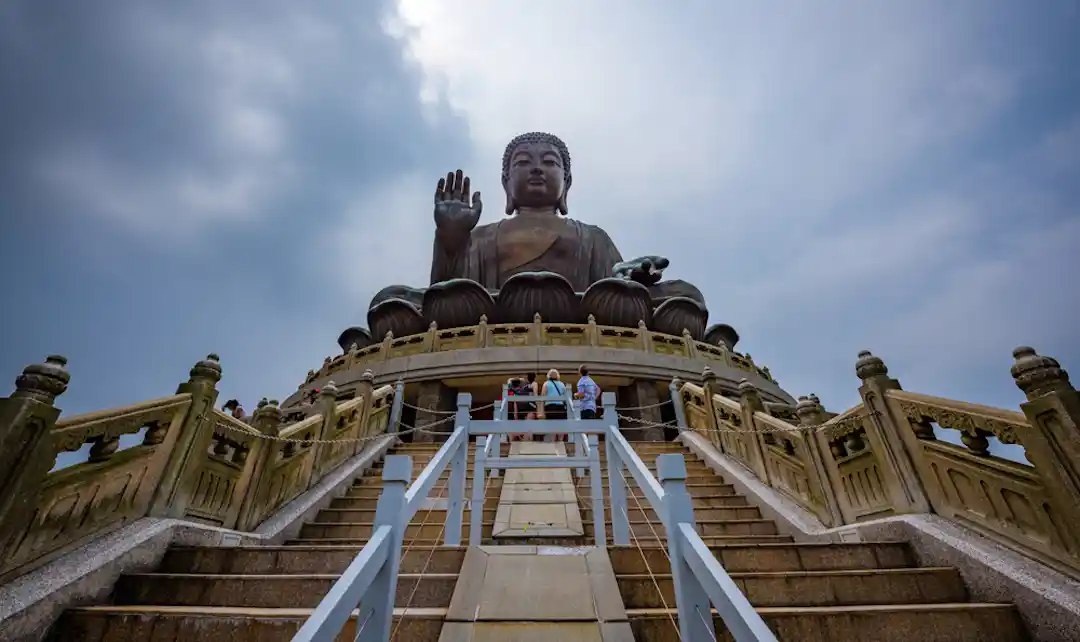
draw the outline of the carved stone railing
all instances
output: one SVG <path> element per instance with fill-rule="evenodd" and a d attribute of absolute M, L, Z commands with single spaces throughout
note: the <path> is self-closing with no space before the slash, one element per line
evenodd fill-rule
<path fill-rule="evenodd" d="M 866 427 L 867 411 L 864 404 L 860 404 L 826 421 L 816 433 L 816 437 L 823 446 L 825 469 L 836 496 L 839 509 L 846 524 L 886 516 L 893 513 L 891 500 L 879 456 L 875 452 Z"/>
<path fill-rule="evenodd" d="M 863 402 L 837 415 L 826 412 L 815 395 L 802 397 L 795 409 L 798 426 L 791 423 L 777 404 L 764 404 L 749 381 L 741 381 L 739 402 L 711 391 L 714 374 L 703 372 L 704 385 L 682 384 L 679 390 L 686 429 L 699 433 L 722 453 L 819 518 L 828 527 L 900 514 L 933 512 L 1080 579 L 1080 532 L 1073 527 L 1080 519 L 1080 397 L 1056 361 L 1036 355 L 1030 348 L 1019 348 L 1012 374 L 1030 400 L 1017 412 L 902 391 L 881 360 L 867 352 L 861 353 L 855 370 L 863 383 L 859 390 Z M 991 454 L 991 439 L 1003 444 L 1022 446 L 1028 462 L 1016 462 Z M 959 431 L 961 445 L 945 442 L 940 431 Z"/>
<path fill-rule="evenodd" d="M 260 403 L 250 425 L 213 408 L 222 369 L 213 355 L 193 367 L 189 380 L 172 396 L 114 409 L 63 418 L 52 403 L 66 388 L 69 378 L 63 357 L 50 357 L 45 364 L 29 366 L 17 380 L 15 394 L 0 400 L 0 487 L 6 489 L 0 503 L 0 581 L 10 579 L 136 519 L 149 516 L 182 518 L 223 527 L 251 530 L 361 450 L 365 443 L 387 432 L 393 390 L 389 385 L 373 390 L 371 373 L 364 373 L 356 398 L 338 403 L 332 383 L 325 387 L 319 399 L 321 413 L 286 425 L 275 402 Z M 89 443 L 89 460 L 57 469 L 57 454 L 82 450 Z M 121 449 L 121 437 L 127 435 L 134 445 Z"/>
<path fill-rule="evenodd" d="M 34 457 L 53 453 L 52 460 L 40 462 L 51 468 L 56 453 L 76 451 L 91 442 L 89 459 L 86 464 L 44 473 L 24 519 L 16 522 L 5 518 L 3 548 L 0 577 L 14 569 L 64 548 L 78 545 L 100 532 L 110 530 L 146 514 L 169 452 L 191 403 L 191 394 L 180 394 L 109 411 L 73 416 L 46 429 L 47 442 Z M 117 451 L 119 436 L 137 433 L 145 427 L 140 445 Z"/>
<path fill-rule="evenodd" d="M 420 354 L 479 348 L 546 346 L 569 346 L 623 349 L 670 355 L 713 362 L 759 375 L 775 384 L 769 368 L 756 366 L 750 356 L 737 353 L 723 347 L 693 340 L 687 331 L 680 337 L 648 330 L 643 324 L 636 328 L 597 325 L 592 317 L 584 324 L 543 323 L 537 315 L 533 323 L 507 324 L 490 324 L 482 317 L 478 325 L 451 329 L 439 329 L 433 324 L 426 333 L 397 338 L 390 333 L 380 342 L 333 358 L 327 357 L 320 369 L 310 371 L 301 387 L 318 379 L 361 366 L 369 366 L 393 359 Z"/>
<path fill-rule="evenodd" d="M 1028 552 L 1048 562 L 1064 562 L 1080 569 L 1075 524 L 1057 507 L 1044 479 L 1035 466 L 994 456 L 989 451 L 991 437 L 1005 444 L 1022 444 L 1022 436 L 1032 433 L 1032 428 L 1023 413 L 970 404 L 897 390 L 889 390 L 885 397 L 893 417 L 903 423 L 911 454 L 934 512 L 959 522 L 993 539 Z M 948 443 L 936 437 L 935 428 L 959 431 L 962 445 Z"/>

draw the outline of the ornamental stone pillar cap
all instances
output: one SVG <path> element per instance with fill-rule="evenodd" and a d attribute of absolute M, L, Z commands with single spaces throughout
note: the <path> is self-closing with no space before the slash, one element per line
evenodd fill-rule
<path fill-rule="evenodd" d="M 1061 368 L 1059 363 L 1051 357 L 1038 355 L 1033 348 L 1026 346 L 1021 346 L 1012 351 L 1015 361 L 1010 371 L 1017 385 L 1026 395 L 1029 399 L 1033 399 L 1053 390 L 1069 390 L 1071 386 L 1067 372 Z"/>
<path fill-rule="evenodd" d="M 712 368 L 706 365 L 703 369 L 702 374 L 703 384 L 711 385 L 717 378 L 716 373 L 712 369 Z"/>
<path fill-rule="evenodd" d="M 328 381 L 322 388 L 317 391 L 320 396 L 331 396 L 336 397 L 339 391 L 333 381 Z"/>
<path fill-rule="evenodd" d="M 888 369 L 882 360 L 874 355 L 868 350 L 864 350 L 859 353 L 855 368 L 857 376 L 864 381 L 876 376 L 884 376 L 888 374 Z"/>
<path fill-rule="evenodd" d="M 192 381 L 199 380 L 208 380 L 215 383 L 221 380 L 222 370 L 219 356 L 214 353 L 209 353 L 205 359 L 199 361 L 192 367 L 189 373 L 189 377 Z"/>
<path fill-rule="evenodd" d="M 755 385 L 747 379 L 744 378 L 739 381 L 738 387 L 738 391 L 740 395 L 744 395 L 759 392 Z"/>
<path fill-rule="evenodd" d="M 359 380 L 363 382 L 373 382 L 375 378 L 374 372 L 370 369 L 365 369 L 363 373 L 360 375 Z"/>
<path fill-rule="evenodd" d="M 816 414 L 821 408 L 819 403 L 815 395 L 811 395 L 807 396 L 800 396 L 795 408 L 796 414 L 801 417 L 808 414 Z"/>
<path fill-rule="evenodd" d="M 67 359 L 59 355 L 49 355 L 44 363 L 28 365 L 16 379 L 16 393 L 12 396 L 21 397 L 29 397 L 51 404 L 61 394 L 65 391 L 70 380 L 70 373 L 66 370 Z"/>

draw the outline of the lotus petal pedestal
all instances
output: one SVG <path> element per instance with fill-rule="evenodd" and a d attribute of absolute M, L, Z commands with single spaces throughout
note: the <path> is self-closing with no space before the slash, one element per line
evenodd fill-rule
<path fill-rule="evenodd" d="M 638 327 L 640 321 L 644 321 L 646 325 L 650 325 L 653 317 L 651 296 L 647 287 L 634 281 L 620 278 L 608 278 L 595 282 L 582 296 L 582 307 L 585 315 L 592 315 L 599 325 L 633 328 Z"/>

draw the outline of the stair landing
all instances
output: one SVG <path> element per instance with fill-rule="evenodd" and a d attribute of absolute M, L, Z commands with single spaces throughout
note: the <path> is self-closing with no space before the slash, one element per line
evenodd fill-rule
<path fill-rule="evenodd" d="M 560 537 L 583 537 L 585 532 L 578 506 L 577 494 L 569 467 L 548 469 L 508 469 L 504 471 L 504 479 L 491 537 L 498 539 Z M 565 443 L 558 442 L 550 443 L 519 441 L 510 443 L 509 458 L 545 457 L 566 457 Z"/>
<path fill-rule="evenodd" d="M 634 638 L 620 595 L 614 572 L 606 549 L 594 547 L 496 546 L 470 547 L 467 552 L 438 642 L 468 642 L 578 640 L 585 642 L 633 642 Z"/>

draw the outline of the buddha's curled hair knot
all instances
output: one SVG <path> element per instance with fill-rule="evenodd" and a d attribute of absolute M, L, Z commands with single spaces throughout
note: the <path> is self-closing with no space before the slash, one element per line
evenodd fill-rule
<path fill-rule="evenodd" d="M 510 159 L 514 149 L 519 145 L 525 143 L 548 143 L 557 149 L 561 157 L 565 183 L 564 190 L 569 190 L 572 182 L 571 159 L 567 146 L 560 138 L 552 134 L 544 132 L 529 132 L 517 136 L 511 140 L 505 149 L 502 161 L 502 179 L 505 185 L 509 178 Z"/>

